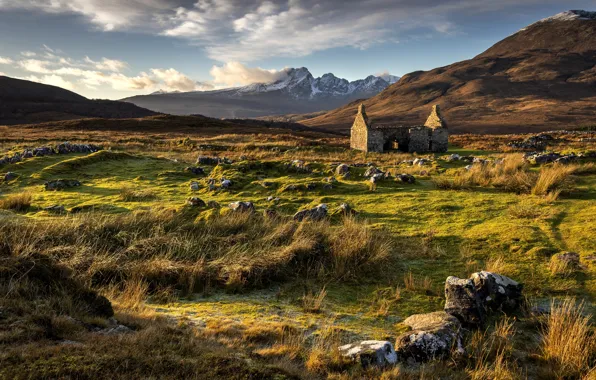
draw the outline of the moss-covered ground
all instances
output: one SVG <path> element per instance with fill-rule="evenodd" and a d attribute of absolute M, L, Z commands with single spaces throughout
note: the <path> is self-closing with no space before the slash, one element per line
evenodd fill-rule
<path fill-rule="evenodd" d="M 393 339 L 405 328 L 400 322 L 411 314 L 440 310 L 444 302 L 443 287 L 446 276 L 468 277 L 472 272 L 484 269 L 495 270 L 523 283 L 525 296 L 536 302 L 546 302 L 553 297 L 571 296 L 585 300 L 588 313 L 593 313 L 596 296 L 596 271 L 593 257 L 596 253 L 596 174 L 573 175 L 573 188 L 554 199 L 506 191 L 490 186 L 475 186 L 462 190 L 438 189 L 433 180 L 438 177 L 453 178 L 468 162 L 447 162 L 446 156 L 453 153 L 491 159 L 505 156 L 510 153 L 474 149 L 467 146 L 451 146 L 448 155 L 427 155 L 433 162 L 419 168 L 399 162 L 415 157 L 401 153 L 368 156 L 347 150 L 341 138 L 329 145 L 318 145 L 316 139 L 288 136 L 284 139 L 265 136 L 241 136 L 231 135 L 204 139 L 169 139 L 161 135 L 159 143 L 145 149 L 128 141 L 124 143 L 102 136 L 106 150 L 88 154 L 71 154 L 32 158 L 0 168 L 0 173 L 15 172 L 18 178 L 0 184 L 0 199 L 19 193 L 31 193 L 31 205 L 26 211 L 18 213 L 21 217 L 50 224 L 81 212 L 108 217 L 157 208 L 185 209 L 186 199 L 192 196 L 222 204 L 222 210 L 205 210 L 197 215 L 207 218 L 213 213 L 225 213 L 226 205 L 234 201 L 252 201 L 259 212 L 272 207 L 284 216 L 325 202 L 332 211 L 345 202 L 359 212 L 357 218 L 368 221 L 371 228 L 388 231 L 393 239 L 396 265 L 387 266 L 387 272 L 378 277 L 353 281 L 305 279 L 278 282 L 233 293 L 217 286 L 202 292 L 178 297 L 175 292 L 163 297 L 148 294 L 145 306 L 159 314 L 205 329 L 222 329 L 222 325 L 261 326 L 283 323 L 305 332 L 309 336 L 331 326 L 342 331 L 342 340 Z M 347 180 L 334 175 L 334 168 L 339 163 L 373 163 L 385 171 L 414 173 L 417 182 L 409 184 L 392 179 L 380 182 L 374 191 L 364 176 L 365 167 L 352 167 Z M 551 255 L 562 251 L 578 252 L 581 258 L 581 268 L 567 275 L 553 275 L 549 266 Z M 233 164 L 201 165 L 207 174 L 196 176 L 184 170 L 187 166 L 194 166 L 197 155 L 230 157 Z M 318 313 L 309 312 L 302 306 L 305 293 L 327 291 Z M 59 191 L 45 191 L 43 183 L 55 179 L 77 179 L 83 186 Z M 230 189 L 208 190 L 208 179 L 223 177 L 232 181 Z M 57 215 L 42 209 L 61 204 L 69 212 Z M 302 172 L 291 167 L 292 160 L 304 160 L 309 170 Z M 36 146 L 34 141 L 13 143 L 4 150 L 17 150 L 24 146 Z M 1 211 L 0 220 L 15 217 L 12 211 Z M 199 181 L 200 191 L 190 191 L 191 181 Z M 337 177 L 330 189 L 325 187 L 328 177 Z M 140 194 L 137 198 L 123 196 L 127 192 Z M 331 222 L 332 226 L 341 222 L 336 215 Z M 306 184 L 316 184 L 313 190 L 306 190 Z M 289 190 L 288 185 L 297 185 L 297 190 Z M 280 199 L 269 202 L 269 196 Z"/>

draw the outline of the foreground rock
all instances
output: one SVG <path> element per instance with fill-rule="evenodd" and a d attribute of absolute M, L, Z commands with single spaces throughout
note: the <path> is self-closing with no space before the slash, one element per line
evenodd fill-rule
<path fill-rule="evenodd" d="M 255 208 L 253 202 L 248 202 L 238 201 L 229 204 L 229 208 L 233 211 L 236 212 L 253 213 L 255 212 Z"/>
<path fill-rule="evenodd" d="M 306 219 L 315 221 L 319 221 L 325 219 L 327 215 L 328 208 L 326 204 L 320 204 L 314 208 L 300 211 L 295 214 L 293 218 L 296 221 L 302 221 Z"/>
<path fill-rule="evenodd" d="M 44 183 L 45 190 L 49 191 L 53 191 L 62 190 L 68 188 L 78 187 L 82 184 L 77 180 L 58 179 L 60 180 L 55 180 L 49 181 Z"/>
<path fill-rule="evenodd" d="M 341 203 L 337 210 L 337 213 L 342 215 L 345 216 L 354 216 L 358 214 L 358 212 L 352 208 L 349 204 L 345 203 Z"/>
<path fill-rule="evenodd" d="M 343 164 L 338 165 L 335 170 L 336 175 L 341 176 L 343 176 L 349 173 L 349 169 L 350 170 L 348 165 L 341 163 Z"/>
<path fill-rule="evenodd" d="M 457 318 L 443 311 L 432 312 L 432 313 L 412 315 L 403 322 L 413 330 L 404 334 L 397 338 L 395 347 L 397 355 L 400 361 L 414 362 L 418 363 L 448 356 L 454 349 L 463 353 L 461 330 L 461 324 Z"/>
<path fill-rule="evenodd" d="M 201 199 L 197 197 L 191 197 L 187 199 L 187 204 L 192 207 L 205 207 L 206 205 L 206 203 Z"/>
<path fill-rule="evenodd" d="M 474 285 L 480 305 L 487 311 L 497 311 L 495 310 L 511 311 L 517 308 L 522 303 L 522 292 L 523 286 L 517 282 L 508 277 L 486 271 L 483 271 L 472 274 L 471 279 Z"/>
<path fill-rule="evenodd" d="M 347 344 L 339 347 L 340 353 L 345 357 L 358 362 L 365 368 L 372 365 L 376 366 L 383 367 L 395 364 L 398 358 L 393 346 L 390 342 L 386 341 L 369 340 L 354 344 Z"/>
<path fill-rule="evenodd" d="M 470 325 L 479 325 L 483 323 L 486 314 L 496 310 L 507 311 L 513 310 L 521 304 L 522 300 L 522 292 L 523 286 L 510 278 L 498 274 L 485 271 L 473 273 L 470 279 L 461 279 L 453 276 L 447 277 L 445 285 L 445 293 L 446 301 L 444 311 L 457 317 L 462 323 Z"/>

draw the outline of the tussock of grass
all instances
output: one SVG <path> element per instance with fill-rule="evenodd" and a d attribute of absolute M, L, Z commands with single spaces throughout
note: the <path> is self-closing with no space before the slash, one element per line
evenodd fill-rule
<path fill-rule="evenodd" d="M 23 212 L 28 210 L 31 205 L 32 199 L 32 195 L 29 193 L 18 193 L 16 194 L 11 194 L 4 197 L 0 199 L 0 209 L 10 210 L 18 212 Z"/>
<path fill-rule="evenodd" d="M 552 301 L 550 313 L 545 327 L 542 332 L 542 347 L 545 358 L 557 365 L 557 373 L 558 377 L 568 378 L 580 376 L 587 373 L 591 370 L 590 366 L 593 361 L 596 350 L 596 340 L 590 329 L 589 316 L 584 316 L 584 302 L 578 304 L 575 299 L 568 298 L 559 303 Z"/>
<path fill-rule="evenodd" d="M 570 175 L 573 174 L 577 167 L 572 165 L 566 165 L 556 164 L 552 166 L 541 168 L 540 173 L 536 181 L 531 190 L 531 194 L 535 195 L 544 196 L 554 191 L 560 191 L 569 187 L 571 182 Z"/>
<path fill-rule="evenodd" d="M 153 191 L 149 190 L 136 190 L 127 187 L 120 190 L 119 197 L 120 201 L 131 202 L 138 202 L 142 201 L 153 200 L 157 198 L 157 195 Z"/>
<path fill-rule="evenodd" d="M 102 151 L 95 152 L 85 156 L 71 158 L 47 167 L 43 169 L 43 173 L 48 174 L 60 174 L 71 173 L 72 171 L 77 170 L 88 165 L 94 164 L 105 161 L 112 160 L 139 159 L 142 157 L 122 152 L 116 152 L 101 150 Z"/>

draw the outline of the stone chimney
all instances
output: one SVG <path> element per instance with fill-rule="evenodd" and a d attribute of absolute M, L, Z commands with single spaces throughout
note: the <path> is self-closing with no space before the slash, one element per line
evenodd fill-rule
<path fill-rule="evenodd" d="M 439 105 L 434 105 L 431 112 L 424 125 L 425 126 L 429 128 L 435 129 L 436 128 L 447 128 L 447 124 L 446 123 L 442 118 L 440 114 L 440 112 Z"/>

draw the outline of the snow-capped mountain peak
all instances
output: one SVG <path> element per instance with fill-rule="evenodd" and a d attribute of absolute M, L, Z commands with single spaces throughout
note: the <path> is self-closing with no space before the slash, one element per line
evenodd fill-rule
<path fill-rule="evenodd" d="M 543 19 L 537 22 L 560 21 L 586 20 L 596 20 L 596 12 L 587 11 L 581 10 L 570 10 L 568 11 L 562 12 L 550 17 Z"/>
<path fill-rule="evenodd" d="M 330 73 L 325 74 L 318 78 L 314 78 L 307 68 L 302 67 L 300 68 L 290 68 L 286 69 L 286 77 L 270 83 L 257 83 L 249 85 L 236 89 L 236 95 L 241 96 L 278 91 L 285 93 L 297 99 L 312 99 L 324 97 L 340 97 L 344 96 L 357 97 L 369 97 L 375 95 L 396 81 L 399 77 L 388 75 L 393 82 L 388 81 L 381 77 L 371 75 L 366 78 L 350 82 L 345 79 L 336 77 L 334 74 Z"/>

